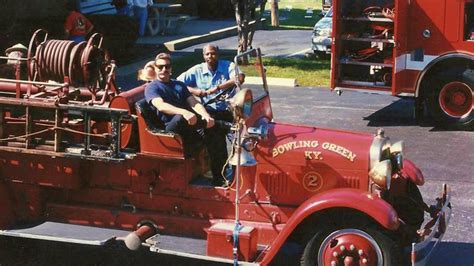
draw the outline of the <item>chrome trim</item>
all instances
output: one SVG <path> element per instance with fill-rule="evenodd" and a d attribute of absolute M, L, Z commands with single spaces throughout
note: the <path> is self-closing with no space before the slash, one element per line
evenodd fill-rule
<path fill-rule="evenodd" d="M 452 212 L 450 204 L 451 196 L 450 192 L 446 184 L 443 184 L 443 193 L 442 198 L 445 198 L 445 201 L 442 207 L 439 211 L 438 217 L 434 225 L 428 229 L 433 229 L 430 234 L 426 237 L 424 241 L 417 243 L 412 243 L 411 258 L 411 266 L 417 266 L 426 265 L 431 256 L 433 251 L 440 242 L 441 242 L 445 232 L 440 232 L 439 227 L 441 219 L 445 218 L 445 231 L 448 227 Z M 435 237 L 436 239 L 433 245 L 423 258 L 418 261 L 416 260 L 416 256 L 420 251 L 425 250 L 430 243 Z"/>
<path fill-rule="evenodd" d="M 383 151 L 388 148 L 390 147 L 391 143 L 390 144 L 390 139 L 387 137 L 375 136 L 377 137 L 374 137 L 373 141 L 370 147 L 369 154 L 369 171 L 374 168 L 376 164 L 384 159 L 390 159 L 388 158 L 382 158 Z"/>
<path fill-rule="evenodd" d="M 390 91 L 371 90 L 367 89 L 362 89 L 347 87 L 342 87 L 338 86 L 333 89 L 333 90 L 338 91 L 354 91 L 368 93 L 372 94 L 385 95 L 392 95 L 392 92 Z"/>

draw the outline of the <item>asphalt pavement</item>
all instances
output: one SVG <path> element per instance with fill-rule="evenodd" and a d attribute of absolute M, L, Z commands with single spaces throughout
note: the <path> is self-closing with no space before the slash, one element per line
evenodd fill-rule
<path fill-rule="evenodd" d="M 383 95 L 346 91 L 340 96 L 332 92 L 327 88 L 298 87 L 294 88 L 274 86 L 270 88 L 270 93 L 275 122 L 281 122 L 312 125 L 325 128 L 333 128 L 370 133 L 375 133 L 378 128 L 383 128 L 392 141 L 404 140 L 405 144 L 405 155 L 421 169 L 425 177 L 425 183 L 420 189 L 426 202 L 430 204 L 434 202 L 435 198 L 440 196 L 441 187 L 445 182 L 451 188 L 453 213 L 444 241 L 439 246 L 428 265 L 439 266 L 449 265 L 464 266 L 474 266 L 474 199 L 471 194 L 474 189 L 474 154 L 471 149 L 474 145 L 474 132 L 441 129 L 434 126 L 426 116 L 420 126 L 412 116 L 413 99 L 408 98 L 402 99 L 388 95 Z"/>
<path fill-rule="evenodd" d="M 276 57 L 294 57 L 303 56 L 311 50 L 311 38 L 312 30 L 259 30 L 255 32 L 252 46 L 261 49 L 263 56 Z M 214 41 L 212 42 L 217 45 L 222 49 L 237 49 L 238 40 L 237 36 L 233 36 Z M 197 44 L 181 50 L 183 51 L 190 52 L 198 49 L 202 49 L 203 44 Z"/>

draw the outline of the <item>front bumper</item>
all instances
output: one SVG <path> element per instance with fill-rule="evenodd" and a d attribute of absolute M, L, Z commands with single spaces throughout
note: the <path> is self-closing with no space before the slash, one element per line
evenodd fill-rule
<path fill-rule="evenodd" d="M 331 54 L 331 46 L 332 44 L 331 39 L 326 36 L 313 36 L 312 39 L 312 50 L 315 51 L 324 52 L 329 54 L 330 52 Z"/>
<path fill-rule="evenodd" d="M 432 207 L 430 212 L 433 219 L 424 225 L 424 227 L 419 231 L 422 241 L 416 243 L 412 243 L 411 256 L 411 266 L 426 265 L 433 251 L 442 239 L 445 233 L 451 217 L 452 212 L 450 203 L 451 195 L 447 185 L 443 183 L 443 189 L 441 197 L 437 199 L 437 204 Z"/>

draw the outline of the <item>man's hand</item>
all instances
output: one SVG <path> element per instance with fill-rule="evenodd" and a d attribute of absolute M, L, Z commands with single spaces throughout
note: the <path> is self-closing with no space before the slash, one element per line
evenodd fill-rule
<path fill-rule="evenodd" d="M 215 125 L 215 121 L 214 118 L 213 118 L 209 116 L 203 116 L 202 119 L 206 121 L 206 128 L 210 128 L 214 126 Z"/>
<path fill-rule="evenodd" d="M 206 89 L 206 94 L 209 95 L 219 92 L 220 90 L 218 86 L 211 88 L 207 90 Z"/>
<path fill-rule="evenodd" d="M 189 125 L 193 126 L 194 125 L 197 123 L 197 119 L 196 115 L 192 112 L 187 111 L 187 112 L 183 114 L 184 119 L 185 118 Z"/>

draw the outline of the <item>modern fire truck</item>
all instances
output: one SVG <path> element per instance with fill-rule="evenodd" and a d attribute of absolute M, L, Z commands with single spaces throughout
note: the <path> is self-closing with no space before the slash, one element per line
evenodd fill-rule
<path fill-rule="evenodd" d="M 433 206 L 425 204 L 418 188 L 426 181 L 419 168 L 405 157 L 402 142 L 392 143 L 382 130 L 369 134 L 274 122 L 267 83 L 259 49 L 254 49 L 235 57 L 237 75 L 243 72 L 248 77 L 259 77 L 257 82 L 238 84 L 236 96 L 231 99 L 213 98 L 227 101 L 234 116 L 229 144 L 232 151 L 227 161 L 233 170 L 233 178 L 224 186 L 212 186 L 206 175 L 210 164 L 202 144 L 184 148 L 182 139 L 178 134 L 164 131 L 153 109 L 143 98 L 144 85 L 123 92 L 114 84 L 115 65 L 101 48 L 102 38 L 96 34 L 87 42 L 76 44 L 70 41 L 49 39 L 45 31 L 39 29 L 32 37 L 25 57 L 1 57 L 11 64 L 13 78 L 0 78 L 0 235 L 89 245 L 124 245 L 133 250 L 139 249 L 209 261 L 249 265 L 265 265 L 277 263 L 274 258 L 290 246 L 296 247 L 298 258 L 293 262 L 305 265 L 396 265 L 405 262 L 420 265 L 426 262 L 434 247 L 442 239 L 451 215 L 450 194 L 446 184 Z M 27 78 L 21 79 L 23 69 Z"/>
<path fill-rule="evenodd" d="M 445 0 L 355 0 L 336 0 L 332 3 L 334 8 L 333 25 L 333 42 L 331 87 L 339 92 L 345 89 L 384 93 L 402 97 L 407 96 L 415 97 L 415 117 L 420 119 L 426 107 L 432 117 L 441 125 L 472 129 L 474 125 L 473 99 L 474 81 L 474 1 L 470 0 L 453 1 Z"/>

